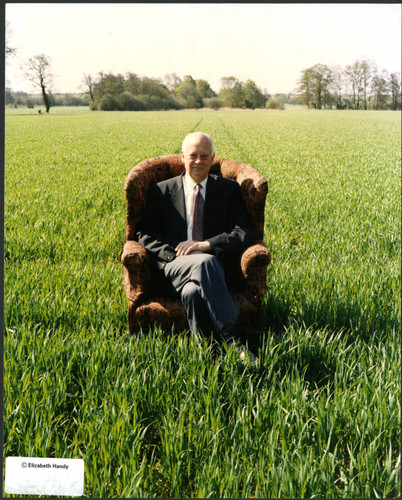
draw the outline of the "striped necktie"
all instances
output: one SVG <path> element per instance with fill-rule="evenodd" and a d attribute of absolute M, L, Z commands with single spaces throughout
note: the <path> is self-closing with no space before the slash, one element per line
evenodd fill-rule
<path fill-rule="evenodd" d="M 194 206 L 193 215 L 193 228 L 192 230 L 193 240 L 198 241 L 203 241 L 203 227 L 204 205 L 204 200 L 201 193 L 201 185 L 197 184 L 195 187 L 196 191 L 195 192 Z"/>

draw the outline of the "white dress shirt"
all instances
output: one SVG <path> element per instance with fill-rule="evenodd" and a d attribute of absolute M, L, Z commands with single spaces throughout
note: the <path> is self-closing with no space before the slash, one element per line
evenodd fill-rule
<path fill-rule="evenodd" d="M 185 197 L 186 216 L 187 228 L 187 237 L 188 241 L 193 239 L 192 233 L 193 223 L 193 215 L 195 195 L 195 188 L 197 184 L 191 177 L 186 171 L 186 173 L 183 178 L 183 186 Z M 200 184 L 200 190 L 201 194 L 205 202 L 206 194 L 206 186 L 208 178 L 205 178 Z"/>

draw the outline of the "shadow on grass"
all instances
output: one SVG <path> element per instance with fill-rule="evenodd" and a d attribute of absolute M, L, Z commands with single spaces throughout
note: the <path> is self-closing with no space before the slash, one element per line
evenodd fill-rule
<path fill-rule="evenodd" d="M 282 336 L 292 324 L 304 325 L 306 328 L 313 327 L 317 329 L 329 328 L 333 331 L 343 330 L 349 333 L 350 341 L 354 341 L 358 339 L 365 341 L 371 341 L 375 338 L 382 339 L 385 332 L 394 331 L 399 331 L 400 321 L 396 313 L 390 313 L 379 308 L 367 307 L 361 304 L 337 300 L 330 302 L 326 300 L 320 303 L 314 302 L 305 297 L 300 297 L 297 305 L 291 297 L 282 297 L 269 293 L 265 298 L 263 304 L 263 313 L 264 331 L 270 331 Z"/>

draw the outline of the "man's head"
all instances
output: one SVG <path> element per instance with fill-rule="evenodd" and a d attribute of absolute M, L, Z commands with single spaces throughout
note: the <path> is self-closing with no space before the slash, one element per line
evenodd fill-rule
<path fill-rule="evenodd" d="M 184 140 L 182 146 L 182 159 L 187 172 L 195 182 L 200 183 L 207 177 L 212 166 L 215 154 L 213 141 L 209 135 L 200 132 L 196 132 L 187 135 Z"/>

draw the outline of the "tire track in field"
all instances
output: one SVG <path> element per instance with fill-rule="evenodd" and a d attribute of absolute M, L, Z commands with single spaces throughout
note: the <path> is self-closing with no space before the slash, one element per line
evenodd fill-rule
<path fill-rule="evenodd" d="M 220 123 L 233 147 L 238 151 L 240 157 L 245 159 L 244 163 L 251 164 L 253 163 L 253 161 L 248 154 L 243 148 L 233 133 L 221 118 L 219 118 Z"/>
<path fill-rule="evenodd" d="M 188 133 L 191 133 L 197 131 L 197 129 L 202 122 L 203 122 L 203 118 L 201 118 L 191 129 Z M 180 154 L 181 152 L 181 150 L 182 142 L 181 141 L 179 145 L 177 148 L 176 147 L 175 154 Z M 184 138 L 184 137 L 180 140 L 182 141 Z"/>
<path fill-rule="evenodd" d="M 192 129 L 190 133 L 195 132 L 196 130 L 203 121 L 203 118 L 201 118 Z"/>

